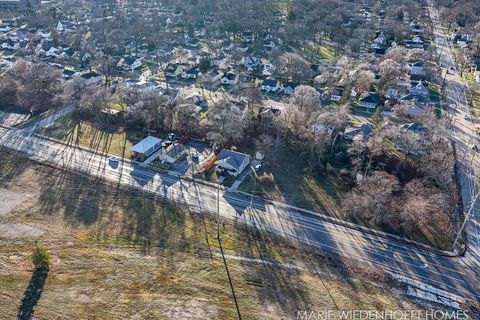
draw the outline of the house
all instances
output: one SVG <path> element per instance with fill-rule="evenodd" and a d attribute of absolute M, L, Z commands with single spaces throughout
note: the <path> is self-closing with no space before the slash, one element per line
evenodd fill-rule
<path fill-rule="evenodd" d="M 249 57 L 244 57 L 241 62 L 248 71 L 253 71 L 259 67 L 260 63 L 259 59 L 253 56 L 247 56 Z"/>
<path fill-rule="evenodd" d="M 267 51 L 274 50 L 272 49 L 276 48 L 276 46 L 274 42 L 270 40 L 265 40 L 263 43 L 263 45 Z"/>
<path fill-rule="evenodd" d="M 163 148 L 159 155 L 159 160 L 163 161 L 161 162 L 166 162 L 171 164 L 174 163 L 180 159 L 188 154 L 188 150 L 183 144 L 179 143 L 173 143 L 175 144 L 170 144 L 167 148 Z"/>
<path fill-rule="evenodd" d="M 408 49 L 424 49 L 424 42 L 419 36 L 415 36 L 410 40 L 404 40 L 403 42 L 404 46 Z"/>
<path fill-rule="evenodd" d="M 399 91 L 396 89 L 392 88 L 388 88 L 386 91 L 385 96 L 386 99 L 393 100 L 397 100 L 399 96 Z"/>
<path fill-rule="evenodd" d="M 200 40 L 197 38 L 192 38 L 187 41 L 187 45 L 191 47 L 195 47 L 193 48 L 199 47 L 200 43 Z"/>
<path fill-rule="evenodd" d="M 213 83 L 214 83 L 220 80 L 222 76 L 220 72 L 218 70 L 214 69 L 213 70 L 209 72 L 209 73 L 205 75 L 205 78 L 208 82 Z"/>
<path fill-rule="evenodd" d="M 247 31 L 243 33 L 243 39 L 245 43 L 250 43 L 254 41 L 254 37 L 253 32 L 251 32 Z"/>
<path fill-rule="evenodd" d="M 183 72 L 182 71 L 181 77 L 185 79 L 197 79 L 197 77 L 201 75 L 201 73 L 198 68 L 194 67 L 195 68 L 192 68 Z"/>
<path fill-rule="evenodd" d="M 313 133 L 320 135 L 322 134 L 326 134 L 331 136 L 334 131 L 333 129 L 320 123 L 316 123 L 318 124 L 313 124 L 311 129 Z"/>
<path fill-rule="evenodd" d="M 410 89 L 410 94 L 411 94 L 415 97 L 419 98 L 419 100 L 424 100 L 428 97 L 429 93 L 429 91 L 427 87 L 420 82 L 415 86 Z"/>
<path fill-rule="evenodd" d="M 415 101 L 406 107 L 406 114 L 410 117 L 414 117 L 423 115 L 427 113 L 428 111 L 425 106 L 421 104 L 416 101 Z"/>
<path fill-rule="evenodd" d="M 428 131 L 428 130 L 423 124 L 416 122 L 412 122 L 414 123 L 410 123 L 401 125 L 401 129 L 410 130 L 419 133 L 427 133 Z"/>
<path fill-rule="evenodd" d="M 222 48 L 223 51 L 228 51 L 232 49 L 233 49 L 234 45 L 234 44 L 228 41 L 227 41 L 223 43 Z"/>
<path fill-rule="evenodd" d="M 97 83 L 101 81 L 102 81 L 102 77 L 97 72 L 93 71 L 89 71 L 89 72 L 84 73 L 80 76 L 86 80 L 86 84 L 89 85 Z"/>
<path fill-rule="evenodd" d="M 379 106 L 381 102 L 381 100 L 380 96 L 374 93 L 370 93 L 359 99 L 358 106 L 364 108 L 365 108 L 369 110 L 373 110 Z"/>
<path fill-rule="evenodd" d="M 213 56 L 211 59 L 211 64 L 212 66 L 216 66 L 221 69 L 227 69 L 230 63 L 230 57 L 222 52 L 217 55 Z"/>
<path fill-rule="evenodd" d="M 332 91 L 331 95 L 330 96 L 330 100 L 336 102 L 340 101 L 344 93 L 344 87 L 340 86 L 335 86 Z"/>
<path fill-rule="evenodd" d="M 69 68 L 65 68 L 62 73 L 63 78 L 66 80 L 72 79 L 74 77 L 80 76 L 81 74 L 81 73 L 73 69 Z"/>
<path fill-rule="evenodd" d="M 424 76 L 426 75 L 425 66 L 425 62 L 423 61 L 418 61 L 415 63 L 410 65 L 409 69 L 409 73 L 412 75 L 417 75 Z"/>
<path fill-rule="evenodd" d="M 267 60 L 264 60 L 262 64 L 263 69 L 262 74 L 265 76 L 271 76 L 272 74 L 272 72 L 275 68 L 271 62 Z"/>
<path fill-rule="evenodd" d="M 268 107 L 264 107 L 261 109 L 260 116 L 262 120 L 262 121 L 267 122 L 271 121 L 274 117 L 279 115 L 281 111 L 278 107 L 274 106 L 270 106 Z"/>
<path fill-rule="evenodd" d="M 138 143 L 131 147 L 131 149 L 132 153 L 135 158 L 144 159 L 148 158 L 151 155 L 156 151 L 161 148 L 161 146 L 162 140 L 158 138 L 151 136 L 149 136 L 144 139 Z"/>
<path fill-rule="evenodd" d="M 143 58 L 137 58 L 128 56 L 120 59 L 117 64 L 117 67 L 128 71 L 133 70 L 131 71 L 138 69 L 142 66 L 142 62 Z"/>
<path fill-rule="evenodd" d="M 179 76 L 183 72 L 183 68 L 181 64 L 175 63 L 176 64 L 171 63 L 166 67 L 165 71 L 165 75 L 169 77 L 175 77 Z"/>
<path fill-rule="evenodd" d="M 216 167 L 216 171 L 220 173 L 225 173 L 236 177 L 247 167 L 250 161 L 250 155 L 245 154 L 231 150 L 223 149 L 219 154 L 215 163 Z"/>
<path fill-rule="evenodd" d="M 239 80 L 239 76 L 237 73 L 230 71 L 231 72 L 224 73 L 224 74 L 221 79 L 221 83 L 227 85 L 232 85 L 237 84 Z"/>
<path fill-rule="evenodd" d="M 280 83 L 278 80 L 274 79 L 270 79 L 266 78 L 262 84 L 261 90 L 267 92 L 277 92 L 280 88 Z"/>
<path fill-rule="evenodd" d="M 240 51 L 242 52 L 246 52 L 250 49 L 249 45 L 245 44 L 242 44 L 239 48 Z"/>
<path fill-rule="evenodd" d="M 372 133 L 373 131 L 373 125 L 369 123 L 361 123 L 361 124 L 354 126 L 348 126 L 345 130 L 343 134 L 343 136 L 346 140 L 355 141 L 359 140 L 360 141 L 367 141 Z"/>
<path fill-rule="evenodd" d="M 292 95 L 294 93 L 296 86 L 293 82 L 289 82 L 285 84 L 283 88 L 283 92 L 287 95 Z"/>

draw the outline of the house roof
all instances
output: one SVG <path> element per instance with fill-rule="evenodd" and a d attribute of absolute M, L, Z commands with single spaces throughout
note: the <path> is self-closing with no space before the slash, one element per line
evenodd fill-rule
<path fill-rule="evenodd" d="M 359 100 L 363 102 L 379 104 L 381 101 L 381 97 L 378 95 L 374 93 L 371 93 Z"/>
<path fill-rule="evenodd" d="M 98 73 L 94 71 L 90 71 L 90 72 L 82 74 L 81 77 L 87 79 L 89 79 L 94 78 L 99 76 L 99 74 Z"/>
<path fill-rule="evenodd" d="M 474 58 L 473 56 L 473 61 L 476 66 L 476 71 L 480 71 L 480 56 L 475 56 Z"/>
<path fill-rule="evenodd" d="M 166 69 L 165 71 L 168 72 L 175 72 L 180 65 L 178 64 L 169 64 Z"/>
<path fill-rule="evenodd" d="M 412 65 L 412 66 L 419 67 L 424 67 L 424 63 L 425 65 L 424 61 L 417 61 L 417 62 Z"/>
<path fill-rule="evenodd" d="M 414 131 L 419 132 L 427 132 L 428 130 L 423 124 L 416 122 L 412 122 L 414 123 L 403 124 L 401 127 L 405 129 Z"/>
<path fill-rule="evenodd" d="M 412 88 L 411 90 L 420 90 L 424 92 L 428 93 L 428 88 L 420 82 L 421 83 L 419 83 Z"/>
<path fill-rule="evenodd" d="M 199 73 L 200 72 L 198 68 L 194 67 L 195 68 L 192 68 L 186 71 L 187 74 L 191 74 L 195 75 Z"/>
<path fill-rule="evenodd" d="M 239 170 L 241 166 L 245 159 L 249 157 L 249 155 L 234 151 L 225 149 L 223 149 L 219 154 L 217 159 L 216 164 L 221 164 L 225 163 L 237 170 Z"/>
<path fill-rule="evenodd" d="M 178 143 L 176 144 L 172 144 L 166 148 L 166 155 L 168 155 L 170 157 L 175 159 L 176 158 L 183 152 L 187 149 L 186 148 L 183 144 Z"/>
<path fill-rule="evenodd" d="M 264 86 L 275 87 L 278 85 L 279 81 L 275 79 L 265 79 L 262 85 Z"/>
<path fill-rule="evenodd" d="M 340 86 L 336 86 L 332 89 L 332 93 L 330 94 L 338 96 L 342 96 L 344 92 L 344 87 Z"/>
<path fill-rule="evenodd" d="M 210 77 L 216 77 L 218 74 L 219 76 L 219 74 L 218 70 L 214 69 L 208 74 Z"/>
<path fill-rule="evenodd" d="M 232 72 L 227 72 L 229 73 L 226 73 L 222 76 L 225 78 L 226 78 L 231 81 L 235 80 L 237 76 L 237 74 Z"/>
<path fill-rule="evenodd" d="M 369 123 L 363 123 L 357 126 L 349 126 L 345 129 L 344 134 L 345 137 L 350 139 L 354 139 L 356 136 L 361 135 L 361 139 L 366 141 L 371 133 L 373 132 L 373 126 Z"/>
<path fill-rule="evenodd" d="M 138 143 L 131 147 L 131 151 L 144 154 L 146 153 L 157 145 L 159 145 L 160 144 L 162 140 L 158 138 L 151 136 L 149 136 L 144 139 Z"/>

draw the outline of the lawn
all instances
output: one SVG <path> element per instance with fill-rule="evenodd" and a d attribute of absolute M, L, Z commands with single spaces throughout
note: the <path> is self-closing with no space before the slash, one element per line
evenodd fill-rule
<path fill-rule="evenodd" d="M 431 102 L 436 103 L 440 102 L 440 93 L 439 86 L 437 85 L 431 84 L 430 83 L 428 87 L 429 91 L 430 99 Z"/>
<path fill-rule="evenodd" d="M 469 84 L 471 84 L 475 81 L 475 77 L 473 73 L 468 72 L 464 72 L 462 76 L 462 80 Z"/>
<path fill-rule="evenodd" d="M 254 182 L 251 176 L 246 178 L 244 182 L 240 185 L 240 190 L 247 192 L 265 196 L 274 200 L 281 201 L 303 208 L 311 210 L 338 218 L 342 217 L 340 206 L 341 201 L 343 197 L 343 193 L 337 185 L 332 180 L 327 177 L 322 177 L 316 178 L 302 169 L 304 165 L 295 155 L 285 154 L 282 160 L 276 161 L 282 166 L 277 166 L 267 169 L 265 169 L 263 173 L 259 173 L 259 179 Z"/>
<path fill-rule="evenodd" d="M 418 309 L 417 305 L 404 297 L 400 288 L 379 272 L 358 268 L 345 261 L 333 261 L 321 255 L 291 247 L 279 239 L 253 229 L 237 228 L 230 224 L 220 225 L 218 234 L 215 220 L 177 208 L 162 205 L 140 192 L 119 189 L 68 173 L 30 162 L 3 152 L 0 156 L 0 187 L 15 191 L 21 190 L 28 199 L 12 211 L 4 214 L 5 222 L 28 226 L 37 231 L 36 235 L 26 232 L 0 237 L 0 259 L 0 319 L 14 319 L 22 303 L 22 298 L 27 288 L 33 281 L 30 253 L 35 240 L 45 245 L 50 252 L 52 264 L 43 285 L 32 293 L 38 298 L 34 319 L 116 319 L 123 318 L 160 319 L 236 319 L 237 315 L 232 290 L 237 300 L 242 319 L 294 319 L 298 310 L 352 310 L 356 309 L 381 310 Z"/>
<path fill-rule="evenodd" d="M 130 148 L 133 144 L 139 141 L 143 138 L 143 133 L 138 131 L 124 130 L 120 128 L 105 129 L 94 127 L 91 123 L 78 119 L 73 115 L 69 114 L 58 119 L 54 126 L 42 130 L 41 133 L 57 139 L 63 140 L 69 143 L 86 147 L 99 151 L 123 157 L 130 157 Z"/>
<path fill-rule="evenodd" d="M 329 45 L 329 44 L 325 42 L 321 44 L 311 45 L 306 46 L 303 50 L 306 56 L 318 61 L 321 60 L 333 60 L 335 57 L 335 52 L 331 45 Z"/>

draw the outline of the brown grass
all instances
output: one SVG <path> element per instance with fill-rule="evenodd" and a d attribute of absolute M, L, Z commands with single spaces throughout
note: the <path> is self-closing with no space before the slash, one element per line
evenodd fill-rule
<path fill-rule="evenodd" d="M 227 267 L 232 279 L 232 283 L 243 319 L 295 319 L 297 310 L 365 309 L 415 308 L 414 304 L 403 297 L 393 285 L 386 286 L 380 273 L 370 270 L 354 269 L 347 265 L 289 246 L 280 239 L 257 231 L 228 225 L 220 226 L 220 237 L 225 254 L 238 257 L 250 257 L 267 260 L 274 264 L 267 264 L 229 259 L 226 266 L 221 258 L 214 219 L 192 214 L 181 209 L 164 206 L 136 191 L 117 190 L 113 187 L 43 166 L 0 152 L 0 187 L 30 194 L 29 200 L 6 215 L 4 221 L 27 224 L 45 231 L 38 240 L 28 236 L 11 241 L 0 237 L 0 319 L 15 318 L 32 273 L 30 253 L 34 239 L 46 245 L 52 257 L 52 265 L 34 313 L 35 319 L 115 319 L 122 318 L 145 319 L 235 319 L 237 314 L 226 272 Z M 302 269 L 291 268 L 285 264 L 292 264 Z"/>

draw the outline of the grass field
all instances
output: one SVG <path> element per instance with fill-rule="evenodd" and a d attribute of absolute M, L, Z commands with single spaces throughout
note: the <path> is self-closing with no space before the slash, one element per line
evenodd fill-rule
<path fill-rule="evenodd" d="M 281 201 L 300 207 L 336 217 L 341 218 L 342 216 L 341 211 L 339 207 L 343 196 L 342 190 L 331 180 L 327 177 L 316 178 L 312 176 L 307 172 L 302 170 L 305 164 L 300 161 L 298 157 L 286 154 L 278 163 L 282 165 L 269 167 L 254 184 L 252 177 L 247 178 L 239 188 L 243 191 L 266 196 L 274 200 Z"/>
<path fill-rule="evenodd" d="M 50 252 L 52 265 L 40 289 L 33 292 L 39 300 L 34 309 L 34 319 L 160 319 L 236 319 L 237 313 L 233 296 L 234 291 L 243 319 L 295 319 L 297 310 L 414 309 L 419 307 L 401 295 L 401 289 L 377 272 L 352 266 L 348 261 L 333 261 L 323 256 L 288 246 L 282 240 L 254 230 L 241 228 L 227 224 L 219 226 L 219 239 L 215 220 L 179 209 L 162 205 L 138 191 L 119 190 L 112 186 L 26 161 L 10 154 L 0 153 L 0 187 L 25 196 L 25 201 L 3 216 L 1 222 L 30 227 L 7 238 L 0 236 L 0 319 L 15 319 L 27 288 L 35 283 L 29 254 L 35 240 L 45 245 Z"/>
<path fill-rule="evenodd" d="M 43 129 L 41 133 L 57 139 L 63 140 L 69 143 L 79 145 L 103 152 L 123 157 L 130 157 L 130 149 L 134 143 L 138 142 L 143 137 L 140 133 L 128 130 L 124 131 L 120 128 L 116 128 L 111 130 L 98 128 L 86 121 L 80 120 L 69 114 L 58 119 L 53 127 Z"/>

